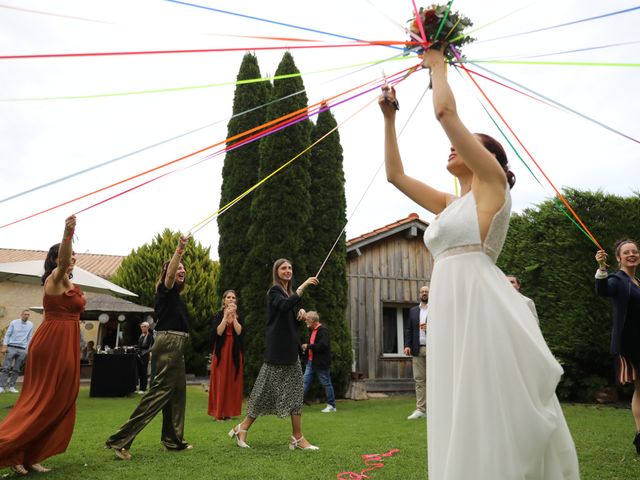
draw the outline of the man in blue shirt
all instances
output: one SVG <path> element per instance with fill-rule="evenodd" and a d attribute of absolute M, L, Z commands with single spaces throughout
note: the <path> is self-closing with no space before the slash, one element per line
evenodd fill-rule
<path fill-rule="evenodd" d="M 29 310 L 23 310 L 20 319 L 16 319 L 10 322 L 3 341 L 2 350 L 5 354 L 5 358 L 0 373 L 0 393 L 7 391 L 13 393 L 18 393 L 18 390 L 14 387 L 27 355 L 28 345 L 31 339 L 33 331 L 33 323 L 29 320 L 30 314 Z"/>

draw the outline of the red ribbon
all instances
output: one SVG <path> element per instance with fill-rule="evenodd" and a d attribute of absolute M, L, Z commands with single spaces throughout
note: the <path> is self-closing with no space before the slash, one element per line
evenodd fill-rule
<path fill-rule="evenodd" d="M 339 480 L 361 480 L 371 478 L 364 472 L 369 472 L 384 467 L 383 459 L 392 456 L 400 451 L 399 449 L 392 449 L 385 453 L 381 454 L 365 454 L 361 455 L 367 468 L 362 469 L 359 473 L 348 471 L 339 473 L 336 478 Z"/>

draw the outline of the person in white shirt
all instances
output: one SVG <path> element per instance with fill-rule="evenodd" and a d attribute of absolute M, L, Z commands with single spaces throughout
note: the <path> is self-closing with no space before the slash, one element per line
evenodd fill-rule
<path fill-rule="evenodd" d="M 33 323 L 29 320 L 30 314 L 29 310 L 23 310 L 21 314 L 21 318 L 11 321 L 8 327 L 3 340 L 2 350 L 5 354 L 5 358 L 0 373 L 0 393 L 7 391 L 13 393 L 19 393 L 15 386 L 17 379 L 27 356 L 28 345 L 31 339 L 33 331 Z"/>
<path fill-rule="evenodd" d="M 429 290 L 429 286 L 422 286 L 419 291 L 420 299 L 420 303 L 409 310 L 409 320 L 405 330 L 404 345 L 404 354 L 413 356 L 412 365 L 416 395 L 416 409 L 406 419 L 413 420 L 426 417 L 426 349 L 427 319 Z"/>

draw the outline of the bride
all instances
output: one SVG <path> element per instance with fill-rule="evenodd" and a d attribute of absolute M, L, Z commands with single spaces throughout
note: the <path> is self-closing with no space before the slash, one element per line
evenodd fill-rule
<path fill-rule="evenodd" d="M 499 143 L 487 135 L 470 133 L 458 116 L 454 96 L 448 84 L 442 50 L 427 49 L 423 66 L 431 69 L 435 115 L 452 144 L 446 169 L 460 181 L 462 195 L 459 199 L 404 174 L 395 131 L 395 91 L 385 86 L 379 101 L 385 123 L 385 164 L 388 181 L 418 204 L 437 215 L 425 233 L 425 243 L 435 259 L 430 288 L 429 334 L 427 340 L 427 413 L 429 478 L 435 480 L 569 480 L 580 479 L 575 448 L 554 390 L 564 372 L 549 350 L 529 309 L 495 264 L 504 242 L 508 227 L 511 203 L 509 190 L 515 183 L 515 175 L 509 170 L 505 151 Z"/>

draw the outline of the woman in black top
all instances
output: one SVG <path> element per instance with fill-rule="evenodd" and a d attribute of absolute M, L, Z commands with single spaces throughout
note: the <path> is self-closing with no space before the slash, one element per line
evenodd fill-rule
<path fill-rule="evenodd" d="M 636 427 L 636 433 L 633 442 L 636 448 L 637 453 L 640 454 L 640 282 L 636 276 L 636 272 L 640 259 L 638 245 L 635 241 L 627 239 L 617 242 L 615 248 L 616 258 L 620 267 L 619 271 L 613 274 L 608 274 L 606 261 L 607 255 L 603 250 L 597 252 L 596 257 L 599 267 L 596 273 L 596 293 L 601 296 L 610 297 L 613 305 L 613 320 L 610 352 L 614 357 L 616 364 L 616 380 L 619 384 L 634 383 L 634 393 L 632 398 L 631 407 Z"/>
<path fill-rule="evenodd" d="M 272 414 L 282 418 L 290 415 L 292 424 L 292 436 L 289 445 L 289 449 L 319 450 L 303 437 L 301 425 L 301 414 L 303 399 L 303 379 L 299 356 L 299 340 L 298 323 L 303 319 L 305 311 L 297 307 L 306 286 L 319 284 L 317 278 L 310 277 L 293 293 L 291 283 L 293 273 L 291 261 L 279 258 L 273 265 L 273 283 L 268 292 L 265 360 L 258 375 L 248 402 L 247 415 L 243 421 L 229 432 L 229 436 L 236 439 L 237 445 L 242 448 L 249 448 L 246 441 L 248 431 L 258 416 Z"/>
<path fill-rule="evenodd" d="M 156 288 L 155 311 L 158 317 L 155 342 L 151 351 L 157 372 L 151 385 L 126 423 L 106 441 L 106 447 L 113 449 L 117 457 L 124 460 L 131 460 L 130 447 L 138 433 L 162 410 L 163 418 L 161 442 L 167 450 L 174 451 L 192 449 L 191 445 L 183 438 L 186 401 L 186 384 L 184 350 L 189 334 L 189 318 L 186 304 L 180 295 L 184 287 L 186 272 L 181 260 L 189 237 L 181 236 L 174 255 L 170 261 L 164 263 Z"/>

